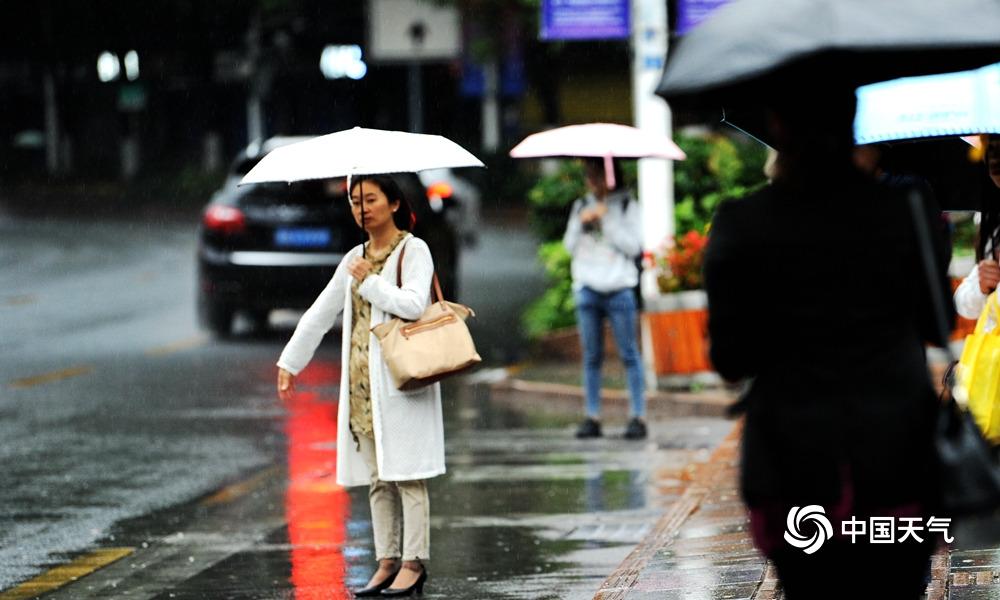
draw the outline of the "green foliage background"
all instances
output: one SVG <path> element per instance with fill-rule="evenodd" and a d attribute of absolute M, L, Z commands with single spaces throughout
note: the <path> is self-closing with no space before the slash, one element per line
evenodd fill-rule
<path fill-rule="evenodd" d="M 687 160 L 674 162 L 675 231 L 678 236 L 692 230 L 704 231 L 718 205 L 728 199 L 738 198 L 764 185 L 765 181 L 763 170 L 767 155 L 764 147 L 754 142 L 735 141 L 727 136 L 712 134 L 705 136 L 679 135 L 675 140 L 688 156 Z M 586 192 L 581 163 L 567 159 L 554 174 L 540 177 L 528 193 L 530 223 L 534 231 L 543 241 L 538 253 L 539 262 L 543 265 L 549 284 L 548 290 L 526 309 L 522 316 L 523 329 L 533 340 L 551 331 L 575 325 L 575 307 L 571 288 L 570 265 L 571 257 L 561 243 L 572 203 Z M 622 164 L 626 186 L 635 190 L 637 175 L 637 161 L 627 161 Z"/>

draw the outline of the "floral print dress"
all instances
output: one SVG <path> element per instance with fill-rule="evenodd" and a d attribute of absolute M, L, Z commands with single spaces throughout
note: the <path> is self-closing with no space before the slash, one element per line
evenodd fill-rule
<path fill-rule="evenodd" d="M 371 304 L 360 295 L 359 290 L 360 282 L 352 281 L 352 325 L 349 362 L 350 428 L 355 437 L 362 435 L 370 438 L 374 437 L 369 372 L 369 347 L 371 323 Z M 399 244 L 407 236 L 407 231 L 400 231 L 388 246 L 379 251 L 367 249 L 368 260 L 374 265 L 371 273 L 376 275 L 381 272 L 388 258 Z"/>

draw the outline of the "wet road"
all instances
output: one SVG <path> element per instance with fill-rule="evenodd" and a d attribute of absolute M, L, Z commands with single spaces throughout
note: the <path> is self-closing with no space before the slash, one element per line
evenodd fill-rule
<path fill-rule="evenodd" d="M 336 598 L 368 576 L 372 560 L 366 491 L 341 489 L 333 484 L 335 397 L 339 366 L 337 339 L 326 342 L 303 377 L 299 399 L 283 406 L 273 394 L 274 362 L 294 323 L 294 315 L 274 314 L 274 332 L 254 332 L 242 326 L 231 340 L 214 340 L 200 333 L 194 322 L 193 231 L 184 225 L 1 220 L 0 275 L 6 284 L 0 294 L 0 459 L 5 467 L 0 497 L 0 591 L 69 563 L 84 569 L 110 564 L 52 596 L 70 598 Z M 663 505 L 677 495 L 683 468 L 721 437 L 728 425 L 714 420 L 679 421 L 655 432 L 655 441 L 637 445 L 609 439 L 587 445 L 572 440 L 568 422 L 497 411 L 482 390 L 455 384 L 447 392 L 449 474 L 433 482 L 431 597 L 470 598 L 587 597 L 649 527 Z M 540 276 L 533 262 L 534 244 L 520 226 L 487 229 L 480 246 L 463 258 L 463 299 L 484 316 L 473 326 L 484 356 L 495 363 L 519 357 L 515 312 L 541 288 Z"/>

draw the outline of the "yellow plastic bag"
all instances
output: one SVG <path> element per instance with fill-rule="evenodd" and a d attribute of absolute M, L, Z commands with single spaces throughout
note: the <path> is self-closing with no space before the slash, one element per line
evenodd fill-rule
<path fill-rule="evenodd" d="M 995 292 L 989 296 L 973 333 L 966 338 L 958 369 L 959 400 L 964 400 L 970 412 L 987 440 L 994 444 L 1000 443 L 1000 309 Z M 998 325 L 988 332 L 984 331 L 990 314 Z"/>

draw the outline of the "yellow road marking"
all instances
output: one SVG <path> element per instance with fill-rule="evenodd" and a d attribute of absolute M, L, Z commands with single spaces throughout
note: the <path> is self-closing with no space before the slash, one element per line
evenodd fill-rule
<path fill-rule="evenodd" d="M 7 384 L 10 388 L 19 389 L 28 388 L 69 378 L 89 373 L 94 369 L 89 366 L 78 366 L 11 381 Z"/>
<path fill-rule="evenodd" d="M 182 340 L 166 345 L 150 349 L 145 352 L 149 356 L 162 356 L 190 349 L 204 344 L 207 338 L 203 335 L 199 335 L 186 339 Z"/>
<path fill-rule="evenodd" d="M 37 301 L 37 296 L 29 294 L 25 294 L 23 295 L 19 295 L 9 296 L 5 298 L 0 303 L 5 306 L 16 306 L 30 304 Z"/>
<path fill-rule="evenodd" d="M 200 502 L 201 506 L 214 506 L 224 504 L 232 501 L 251 492 L 262 484 L 278 471 L 278 467 L 270 467 L 246 480 L 228 486 L 224 488 Z"/>
<path fill-rule="evenodd" d="M 56 567 L 34 578 L 6 591 L 0 592 L 0 600 L 25 600 L 50 592 L 66 585 L 133 553 L 135 548 L 107 548 L 97 550 L 78 558 L 67 564 Z"/>

